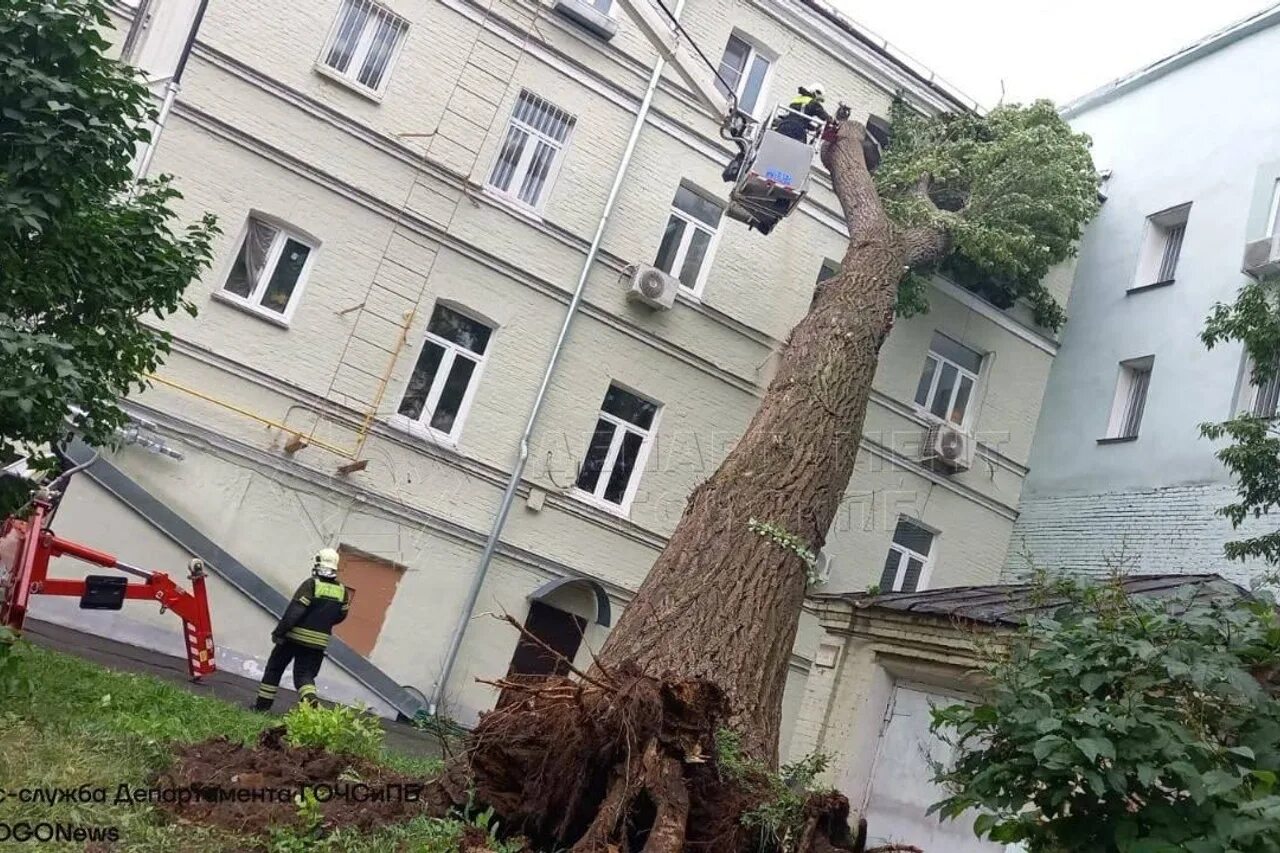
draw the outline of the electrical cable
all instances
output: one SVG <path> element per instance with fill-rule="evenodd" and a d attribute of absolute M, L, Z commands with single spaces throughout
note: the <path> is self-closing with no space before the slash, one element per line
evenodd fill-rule
<path fill-rule="evenodd" d="M 685 38 L 696 53 L 710 69 L 722 85 L 727 93 L 732 106 L 732 113 L 736 113 L 738 109 L 738 100 L 733 86 L 721 75 L 718 64 L 712 62 L 695 40 L 685 29 L 673 12 L 667 6 L 665 0 L 652 0 L 670 20 L 677 32 Z"/>

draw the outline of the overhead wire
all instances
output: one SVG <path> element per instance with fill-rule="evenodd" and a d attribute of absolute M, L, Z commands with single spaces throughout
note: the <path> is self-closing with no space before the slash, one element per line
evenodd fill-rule
<path fill-rule="evenodd" d="M 665 0 L 653 0 L 671 22 L 675 30 L 686 39 L 695 52 L 709 68 L 723 87 L 732 105 L 732 113 L 738 112 L 738 101 L 734 86 L 730 85 L 721 73 L 718 64 L 713 62 L 701 48 L 691 34 L 686 30 L 677 17 L 667 6 Z"/>

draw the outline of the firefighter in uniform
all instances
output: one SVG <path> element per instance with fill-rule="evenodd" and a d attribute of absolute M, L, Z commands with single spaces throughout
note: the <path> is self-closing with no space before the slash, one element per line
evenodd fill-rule
<path fill-rule="evenodd" d="M 335 549 L 327 548 L 316 553 L 311 576 L 300 585 L 272 634 L 274 647 L 267 661 L 254 709 L 267 712 L 272 707 L 283 672 L 292 660 L 294 670 L 294 685 L 302 702 L 311 702 L 316 698 L 315 679 L 321 667 L 333 628 L 347 617 L 350 605 L 350 593 L 337 579 L 339 556 Z"/>
<path fill-rule="evenodd" d="M 798 94 L 788 105 L 789 112 L 775 119 L 771 129 L 798 141 L 808 143 L 810 131 L 814 130 L 808 119 L 817 119 L 825 123 L 831 118 L 823 106 L 824 96 L 824 87 L 818 83 L 814 83 L 807 87 L 798 87 Z M 731 183 L 738 181 L 745 152 L 738 152 L 722 172 L 723 181 Z"/>

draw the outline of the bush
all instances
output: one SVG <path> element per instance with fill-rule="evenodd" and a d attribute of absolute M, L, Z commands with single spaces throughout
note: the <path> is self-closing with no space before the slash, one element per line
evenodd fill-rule
<path fill-rule="evenodd" d="M 320 748 L 332 753 L 348 755 L 374 760 L 380 758 L 383 747 L 384 733 L 377 718 L 362 706 L 357 707 L 341 706 L 324 707 L 303 701 L 290 710 L 283 718 L 287 741 L 291 746 Z"/>
<path fill-rule="evenodd" d="M 935 726 L 958 748 L 958 759 L 936 777 L 952 795 L 932 808 L 948 818 L 976 809 L 975 832 L 997 842 L 1024 842 L 1032 851 L 1144 853 L 1274 853 L 1280 849 L 1280 693 L 1280 625 L 1274 599 L 1262 591 L 1248 598 L 1224 584 L 1188 587 L 1168 597 L 1130 596 L 1118 579 L 1102 586 L 1079 586 L 1067 581 L 1043 589 L 1046 599 L 1060 604 L 1030 618 L 1005 650 L 991 649 L 985 671 L 990 683 L 981 703 L 934 709 Z"/>

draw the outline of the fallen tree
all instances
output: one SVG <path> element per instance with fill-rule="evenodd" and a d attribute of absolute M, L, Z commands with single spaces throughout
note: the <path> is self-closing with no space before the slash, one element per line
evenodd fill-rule
<path fill-rule="evenodd" d="M 502 685 L 520 690 L 523 697 L 482 718 L 466 755 L 453 765 L 440 793 L 443 802 L 460 802 L 472 790 L 516 831 L 578 851 L 795 850 L 861 849 L 860 833 L 848 830 L 849 803 L 839 794 L 809 796 L 799 825 L 785 838 L 762 839 L 744 828 L 743 815 L 759 807 L 767 793 L 762 772 L 730 779 L 716 750 L 716 733 L 724 726 L 737 733 L 743 754 L 766 771 L 775 767 L 785 680 L 813 556 L 821 548 L 854 468 L 878 354 L 900 306 L 920 306 L 922 277 L 944 267 L 959 281 L 1004 304 L 1025 298 L 1043 326 L 1060 324 L 1063 312 L 1040 283 L 1049 268 L 1070 255 L 1081 228 L 1097 207 L 1097 181 L 1085 138 L 1073 133 L 1046 101 L 1026 107 L 1000 107 L 989 114 L 925 118 L 896 105 L 893 144 L 873 177 L 863 156 L 864 125 L 845 121 L 822 151 L 851 236 L 839 273 L 827 281 L 781 351 L 778 370 L 743 437 L 710 478 L 693 491 L 678 527 L 603 647 L 592 671 L 535 685 Z"/>

